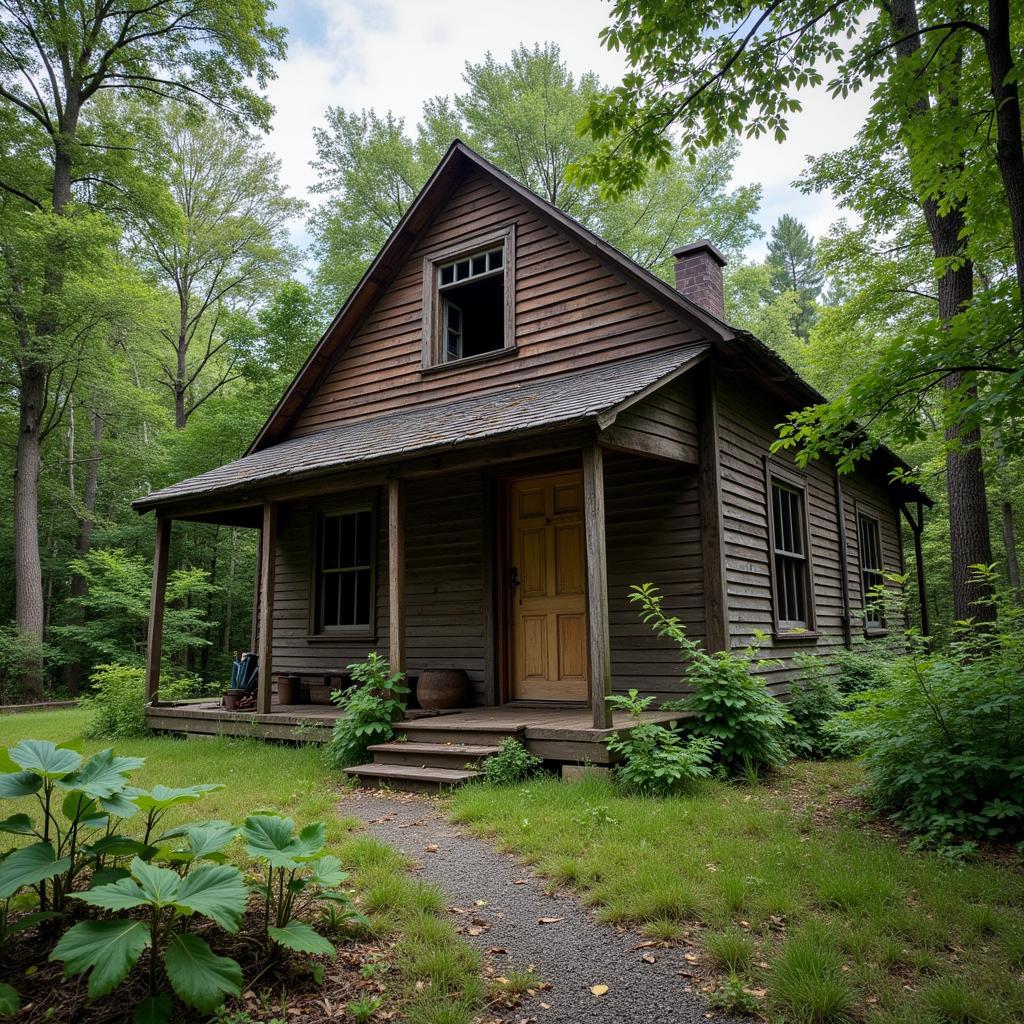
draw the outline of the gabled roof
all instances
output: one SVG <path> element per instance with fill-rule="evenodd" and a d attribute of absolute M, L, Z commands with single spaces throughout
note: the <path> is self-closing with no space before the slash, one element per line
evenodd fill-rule
<path fill-rule="evenodd" d="M 379 297 L 386 289 L 436 213 L 445 205 L 460 182 L 476 169 L 496 180 L 539 216 L 570 234 L 581 247 L 610 264 L 634 284 L 702 327 L 709 339 L 729 339 L 735 334 L 729 325 L 684 296 L 658 276 L 651 273 L 557 207 L 534 193 L 461 141 L 455 140 L 372 262 L 293 380 L 246 453 L 251 454 L 281 440 L 294 416 L 329 371 Z"/>
<path fill-rule="evenodd" d="M 698 343 L 519 385 L 497 392 L 375 416 L 307 436 L 291 439 L 137 499 L 132 505 L 138 512 L 201 495 L 204 499 L 243 492 L 256 486 L 314 477 L 322 473 L 392 461 L 399 457 L 435 454 L 440 451 L 468 448 L 481 442 L 522 436 L 553 428 L 565 429 L 591 424 L 601 429 L 611 424 L 616 414 L 689 370 L 703 359 L 709 345 Z"/>

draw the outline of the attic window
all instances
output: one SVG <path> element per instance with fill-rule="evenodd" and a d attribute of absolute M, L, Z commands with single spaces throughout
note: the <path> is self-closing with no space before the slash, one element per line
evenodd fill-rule
<path fill-rule="evenodd" d="M 424 331 L 424 367 L 452 364 L 470 359 L 500 354 L 514 345 L 513 312 L 511 298 L 514 286 L 513 261 L 514 232 L 511 228 L 502 234 L 479 240 L 475 245 L 429 259 L 425 262 Z"/>

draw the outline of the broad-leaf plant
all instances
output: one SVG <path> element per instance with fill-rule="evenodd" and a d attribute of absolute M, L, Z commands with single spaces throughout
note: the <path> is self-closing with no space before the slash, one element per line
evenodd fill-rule
<path fill-rule="evenodd" d="M 163 831 L 161 824 L 170 809 L 198 800 L 221 785 L 142 789 L 129 785 L 129 774 L 144 763 L 140 758 L 117 756 L 108 748 L 87 759 L 75 749 L 39 740 L 26 740 L 0 753 L 0 798 L 31 800 L 35 811 L 14 813 L 0 822 L 0 829 L 18 843 L 0 853 L 0 948 L 16 933 L 40 925 L 54 937 L 66 928 L 50 955 L 69 975 L 88 974 L 89 999 L 102 998 L 120 985 L 145 954 L 150 992 L 134 1011 L 134 1024 L 160 1024 L 171 1019 L 174 1005 L 166 984 L 183 1004 L 210 1013 L 243 987 L 242 969 L 235 960 L 216 954 L 204 936 L 239 932 L 253 893 L 262 904 L 258 930 L 272 958 L 285 951 L 332 955 L 334 946 L 300 917 L 323 901 L 350 923 L 366 923 L 341 885 L 348 878 L 337 858 L 325 852 L 325 826 L 316 822 L 296 832 L 293 821 L 269 812 L 251 815 L 241 827 L 222 820 L 191 822 Z M 241 832 L 248 855 L 260 862 L 256 884 L 249 886 L 241 870 L 228 862 L 228 849 Z M 0 985 L 0 1018 L 18 1012 L 19 995 L 10 985 Z M 74 922 L 82 903 L 101 913 Z"/>

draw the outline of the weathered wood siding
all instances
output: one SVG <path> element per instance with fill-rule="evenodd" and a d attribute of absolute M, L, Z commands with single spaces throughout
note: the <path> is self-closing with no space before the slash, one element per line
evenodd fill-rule
<path fill-rule="evenodd" d="M 718 388 L 721 469 L 731 644 L 734 648 L 747 645 L 756 629 L 771 634 L 773 626 L 768 508 L 764 461 L 786 411 L 777 403 L 759 397 L 747 386 L 723 375 Z M 781 666 L 765 670 L 773 690 L 782 690 L 793 674 L 793 657 L 800 652 L 824 654 L 843 642 L 840 546 L 833 466 L 817 461 L 800 471 L 785 452 L 769 456 L 774 462 L 800 474 L 805 482 L 812 562 L 813 596 L 818 640 L 773 638 L 765 646 L 765 655 L 782 660 Z M 900 571 L 899 511 L 881 482 L 860 471 L 843 479 L 848 564 L 855 636 L 864 631 L 857 615 L 862 606 L 854 502 L 863 501 L 878 518 L 887 570 Z"/>
<path fill-rule="evenodd" d="M 411 482 L 407 490 L 406 583 L 407 618 L 406 625 L 407 663 L 412 674 L 431 668 L 461 668 L 466 671 L 474 688 L 474 703 L 484 702 L 484 565 L 483 480 L 480 471 Z"/>
<path fill-rule="evenodd" d="M 293 437 L 398 408 L 406 408 L 499 389 L 522 382 L 699 340 L 702 335 L 678 313 L 624 281 L 619 274 L 526 206 L 493 180 L 478 172 L 466 179 L 426 231 L 392 283 L 341 354 L 321 386 L 295 418 L 290 433 Z M 423 373 L 421 362 L 423 257 L 511 224 L 516 228 L 516 354 Z"/>
<path fill-rule="evenodd" d="M 483 697 L 483 485 L 479 471 L 409 482 L 406 494 L 406 661 L 413 675 L 427 668 L 464 668 L 472 680 L 478 701 Z M 347 496 L 291 504 L 282 521 L 278 537 L 273 660 L 275 671 L 319 672 L 340 671 L 372 650 L 388 654 L 388 560 L 386 491 L 377 492 L 377 539 L 375 555 L 376 618 L 372 635 L 332 640 L 310 637 L 315 519 L 318 511 L 345 505 Z"/>
<path fill-rule="evenodd" d="M 632 688 L 661 697 L 678 696 L 684 689 L 680 679 L 682 670 L 677 648 L 658 638 L 640 621 L 637 606 L 629 602 L 630 586 L 650 582 L 656 584 L 663 594 L 666 613 L 679 616 L 694 637 L 704 637 L 704 606 L 697 476 L 692 467 L 612 453 L 606 457 L 605 479 L 606 483 L 607 549 L 613 690 L 620 693 Z"/>
<path fill-rule="evenodd" d="M 350 494 L 316 501 L 294 501 L 283 507 L 280 518 L 276 564 L 273 651 L 274 672 L 341 672 L 351 662 L 365 658 L 370 649 L 386 653 L 388 633 L 388 557 L 386 492 L 363 492 L 362 496 L 372 493 L 376 500 L 375 622 L 373 635 L 341 639 L 311 639 L 311 602 L 313 595 L 313 581 L 316 516 L 321 511 L 339 507 L 349 499 Z"/>
<path fill-rule="evenodd" d="M 686 375 L 680 380 L 670 384 L 618 414 L 613 425 L 601 435 L 610 445 L 645 452 L 651 455 L 681 459 L 694 464 L 699 461 L 695 388 L 692 375 Z"/>

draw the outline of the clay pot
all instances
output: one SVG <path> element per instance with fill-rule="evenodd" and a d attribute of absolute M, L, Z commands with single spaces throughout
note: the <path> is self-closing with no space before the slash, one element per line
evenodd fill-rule
<path fill-rule="evenodd" d="M 298 675 L 289 674 L 276 676 L 278 703 L 282 705 L 292 705 L 301 703 L 301 690 L 300 679 Z"/>
<path fill-rule="evenodd" d="M 465 671 L 460 669 L 426 670 L 420 673 L 416 686 L 416 696 L 421 707 L 430 710 L 445 710 L 465 707 L 469 703 L 470 689 L 468 677 Z"/>
<path fill-rule="evenodd" d="M 245 690 L 226 690 L 223 695 L 223 705 L 226 710 L 236 710 L 239 699 L 245 694 Z"/>

